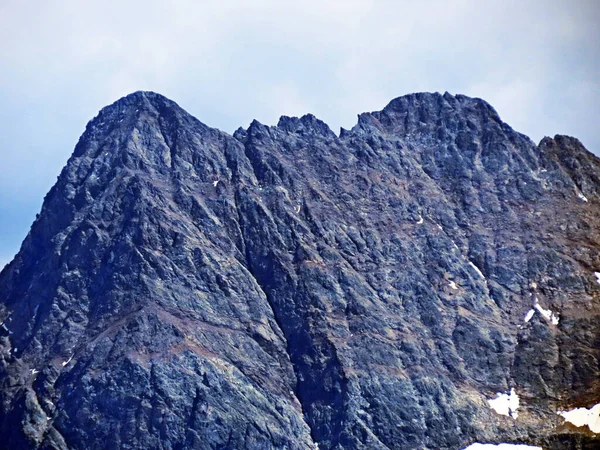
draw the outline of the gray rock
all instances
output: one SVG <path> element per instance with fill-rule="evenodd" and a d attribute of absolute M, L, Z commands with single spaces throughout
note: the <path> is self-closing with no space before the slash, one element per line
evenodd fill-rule
<path fill-rule="evenodd" d="M 544 138 L 539 146 L 510 128 L 485 101 L 461 96 L 420 93 L 397 98 L 379 112 L 359 114 L 358 125 L 337 135 L 312 114 L 299 118 L 282 117 L 274 128 L 255 122 L 231 136 L 202 124 L 165 97 L 149 92 L 136 92 L 105 108 L 90 122 L 14 260 L 0 274 L 0 423 L 3 448 L 99 449 L 104 448 L 216 449 L 327 448 L 461 449 L 473 442 L 522 442 L 550 449 L 595 448 L 600 440 L 588 430 L 565 425 L 556 411 L 599 403 L 600 286 L 593 273 L 600 270 L 600 161 L 572 137 Z M 497 414 L 486 401 L 514 387 L 521 400 L 518 419 Z M 535 301 L 561 318 L 556 325 L 537 311 L 528 323 L 523 319 Z"/>

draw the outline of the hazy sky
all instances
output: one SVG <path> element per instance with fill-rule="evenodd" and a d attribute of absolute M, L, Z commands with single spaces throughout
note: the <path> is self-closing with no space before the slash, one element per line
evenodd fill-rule
<path fill-rule="evenodd" d="M 265 124 L 275 124 L 280 115 L 301 115 L 310 111 L 336 129 L 354 126 L 357 113 L 382 109 L 392 98 L 416 91 L 446 91 L 482 97 L 492 104 L 507 123 L 537 141 L 545 135 L 568 134 L 578 137 L 588 149 L 600 155 L 600 1 L 593 1 L 376 1 L 226 1 L 32 1 L 0 0 L 0 268 L 15 255 L 47 193 L 88 122 L 100 108 L 135 90 L 154 90 L 171 98 L 203 122 L 229 132 L 256 119 Z"/>

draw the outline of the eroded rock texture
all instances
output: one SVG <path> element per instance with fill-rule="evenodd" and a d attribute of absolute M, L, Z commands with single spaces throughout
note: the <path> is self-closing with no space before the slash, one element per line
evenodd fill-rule
<path fill-rule="evenodd" d="M 599 441 L 589 429 L 567 425 L 555 411 L 600 403 L 600 286 L 593 272 L 600 272 L 600 161 L 571 137 L 545 138 L 538 146 L 502 122 L 492 107 L 480 99 L 444 94 L 414 94 L 393 100 L 382 112 L 360 114 L 357 126 L 337 136 L 312 114 L 299 118 L 282 117 L 275 128 L 255 122 L 232 136 L 204 125 L 158 93 L 137 92 L 102 110 L 88 125 L 14 261 L 0 273 L 0 435 L 2 448 L 257 449 L 461 449 L 473 442 L 517 442 L 540 445 L 547 449 L 597 448 Z M 497 414 L 486 401 L 514 389 L 520 400 L 517 418 Z"/>

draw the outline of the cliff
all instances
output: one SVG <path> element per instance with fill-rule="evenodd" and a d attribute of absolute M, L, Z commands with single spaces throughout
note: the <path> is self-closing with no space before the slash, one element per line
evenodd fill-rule
<path fill-rule="evenodd" d="M 136 92 L 103 109 L 88 125 L 14 260 L 0 274 L 0 448 L 82 449 L 119 448 L 304 449 L 462 449 L 473 442 L 519 442 L 550 449 L 597 448 L 600 440 L 588 427 L 575 427 L 556 412 L 600 404 L 600 203 L 600 161 L 572 137 L 545 138 L 537 145 L 502 121 L 494 109 L 480 98 L 422 93 L 396 98 L 381 111 L 361 114 L 356 126 L 337 135 L 315 116 L 283 117 L 274 128 L 256 122 L 230 135 L 202 124 L 172 101 L 152 92 Z M 491 401 L 511 397 L 512 409 Z"/>

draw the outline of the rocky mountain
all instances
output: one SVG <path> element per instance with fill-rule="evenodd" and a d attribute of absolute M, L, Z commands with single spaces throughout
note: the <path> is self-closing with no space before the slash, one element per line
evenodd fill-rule
<path fill-rule="evenodd" d="M 316 116 L 282 117 L 276 127 L 255 122 L 231 135 L 204 125 L 168 99 L 152 92 L 136 92 L 103 109 L 88 125 L 14 260 L 0 274 L 0 448 L 13 449 L 462 449 L 473 443 L 523 443 L 549 449 L 600 449 L 596 425 L 565 420 L 568 411 L 600 404 L 600 161 L 572 137 L 544 138 L 539 145 L 510 128 L 485 101 L 460 95 L 420 93 L 397 98 L 379 112 L 359 114 L 357 125 L 336 135 Z"/>

